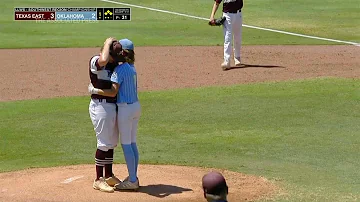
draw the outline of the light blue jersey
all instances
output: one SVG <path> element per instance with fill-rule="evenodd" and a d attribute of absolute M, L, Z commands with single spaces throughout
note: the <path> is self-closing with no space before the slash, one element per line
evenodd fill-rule
<path fill-rule="evenodd" d="M 138 101 L 137 82 L 137 75 L 136 70 L 133 64 L 124 63 L 122 64 L 117 66 L 114 71 L 111 77 L 111 81 L 119 84 L 119 90 L 117 96 L 117 103 L 127 103 L 129 104 L 134 103 Z"/>

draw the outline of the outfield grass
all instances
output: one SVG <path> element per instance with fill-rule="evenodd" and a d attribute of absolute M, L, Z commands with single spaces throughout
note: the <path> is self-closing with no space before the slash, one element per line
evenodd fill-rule
<path fill-rule="evenodd" d="M 352 79 L 314 79 L 299 81 L 232 86 L 223 88 L 214 87 L 153 92 L 142 92 L 140 95 L 142 110 L 138 139 L 141 156 L 140 163 L 159 164 L 172 164 L 223 168 L 244 173 L 264 176 L 286 189 L 287 196 L 278 198 L 277 201 L 353 201 L 360 196 L 359 154 L 360 150 L 360 115 L 360 81 Z M 0 172 L 4 172 L 32 167 L 42 167 L 86 163 L 93 163 L 93 156 L 96 146 L 96 141 L 88 113 L 89 97 L 64 98 L 9 102 L 0 102 L 0 152 Z M 120 148 L 115 153 L 116 163 L 124 163 Z"/>
<path fill-rule="evenodd" d="M 107 36 L 126 37 L 131 37 L 138 46 L 163 45 L 215 45 L 223 43 L 222 28 L 208 26 L 206 21 L 167 14 L 136 8 L 132 8 L 133 13 L 131 22 L 109 22 L 66 24 L 57 24 L 29 22 L 14 22 L 14 7 L 113 7 L 125 7 L 120 5 L 102 2 L 98 0 L 55 0 L 51 1 L 43 0 L 3 0 L 0 10 L 0 39 L 0 48 L 27 48 L 50 47 L 99 47 Z M 260 26 L 305 34 L 344 40 L 350 40 L 360 42 L 360 27 L 357 22 L 359 5 L 355 0 L 299 1 L 275 1 L 255 0 L 246 2 L 243 10 L 244 24 Z M 146 0 L 128 1 L 123 2 L 178 12 L 203 17 L 209 17 L 213 1 L 204 0 L 192 1 Z M 243 43 L 248 44 L 338 44 L 329 42 L 286 35 L 252 29 L 244 28 Z M 217 12 L 218 18 L 221 12 Z"/>

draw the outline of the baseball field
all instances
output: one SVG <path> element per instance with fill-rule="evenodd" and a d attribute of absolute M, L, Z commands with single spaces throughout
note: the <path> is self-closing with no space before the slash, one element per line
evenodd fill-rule
<path fill-rule="evenodd" d="M 223 173 L 229 184 L 229 201 L 294 201 L 360 201 L 360 34 L 360 5 L 357 0 L 293 0 L 289 1 L 261 0 L 244 1 L 242 62 L 244 67 L 223 71 L 220 66 L 223 56 L 223 28 L 207 26 L 207 21 L 196 17 L 209 18 L 213 2 L 208 0 L 185 0 L 181 1 L 161 0 L 51 0 L 2 0 L 0 11 L 0 134 L 0 201 L 164 201 L 195 202 L 204 201 L 201 188 L 201 177 L 210 170 L 217 170 Z M 94 156 L 96 141 L 88 110 L 90 98 L 87 91 L 89 81 L 88 68 L 89 59 L 98 52 L 105 39 L 110 36 L 130 39 L 134 42 L 142 113 L 139 125 L 138 143 L 140 155 L 139 179 L 141 187 L 138 192 L 117 192 L 110 194 L 93 190 L 92 185 L 95 175 Z M 14 7 L 132 7 L 132 21 L 71 22 L 46 22 L 14 21 Z M 122 150 L 120 146 L 115 151 L 115 175 L 125 179 L 127 172 Z"/>

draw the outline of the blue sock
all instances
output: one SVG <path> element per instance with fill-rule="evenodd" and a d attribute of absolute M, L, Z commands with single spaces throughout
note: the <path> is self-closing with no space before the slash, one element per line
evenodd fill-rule
<path fill-rule="evenodd" d="M 131 143 L 131 145 L 135 158 L 135 174 L 137 177 L 137 172 L 139 161 L 139 154 L 138 150 L 137 145 L 136 143 Z"/>
<path fill-rule="evenodd" d="M 129 175 L 129 181 L 131 182 L 135 182 L 137 180 L 135 168 L 135 157 L 132 149 L 131 144 L 125 144 L 127 145 L 122 144 L 123 151 L 125 159 L 126 162 Z"/>

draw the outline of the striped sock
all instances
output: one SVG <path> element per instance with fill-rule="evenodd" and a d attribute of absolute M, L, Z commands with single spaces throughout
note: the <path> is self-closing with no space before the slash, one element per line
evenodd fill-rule
<path fill-rule="evenodd" d="M 103 170 L 105 163 L 106 152 L 105 152 L 101 150 L 97 149 L 95 156 L 96 173 L 97 178 L 95 179 L 97 180 L 101 177 L 103 177 Z"/>
<path fill-rule="evenodd" d="M 109 149 L 106 153 L 105 162 L 105 178 L 111 177 L 113 174 L 112 165 L 113 167 L 113 159 L 114 151 L 113 149 Z"/>

